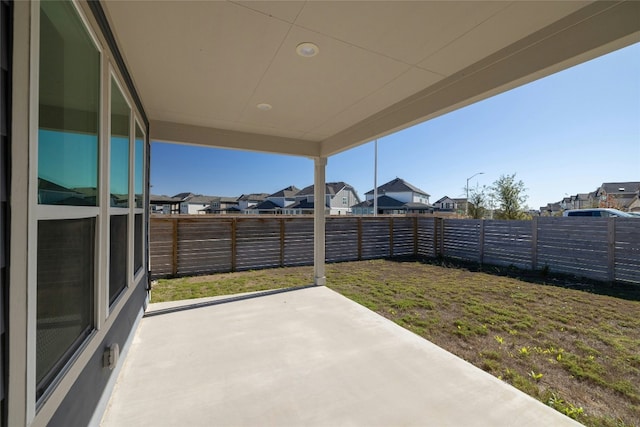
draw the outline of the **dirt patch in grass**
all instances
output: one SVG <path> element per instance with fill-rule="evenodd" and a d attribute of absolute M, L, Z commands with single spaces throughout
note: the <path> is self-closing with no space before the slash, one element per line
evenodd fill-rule
<path fill-rule="evenodd" d="M 567 278 L 546 278 L 533 274 L 529 277 L 515 277 L 517 273 L 498 270 L 491 274 L 466 268 L 421 263 L 377 260 L 327 265 L 327 283 L 329 287 L 388 318 L 588 426 L 640 426 L 640 301 L 633 299 L 639 287 L 615 287 L 591 282 L 587 284 Z M 310 284 L 312 280 L 312 267 L 301 267 L 256 271 L 162 281 L 153 289 L 152 301 L 192 298 Z M 621 297 L 613 297 L 619 289 Z"/>

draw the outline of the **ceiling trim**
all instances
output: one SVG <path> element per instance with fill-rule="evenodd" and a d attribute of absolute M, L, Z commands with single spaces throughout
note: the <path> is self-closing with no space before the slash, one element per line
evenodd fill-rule
<path fill-rule="evenodd" d="M 536 32 L 418 93 L 379 112 L 322 142 L 321 155 L 327 157 L 356 146 L 463 107 L 612 51 L 640 41 L 640 2 L 632 1 L 616 2 L 595 2 Z"/>
<path fill-rule="evenodd" d="M 258 134 L 169 122 L 152 120 L 150 124 L 150 139 L 154 142 L 178 143 L 227 149 L 242 150 L 309 157 L 320 157 L 320 142 Z"/>

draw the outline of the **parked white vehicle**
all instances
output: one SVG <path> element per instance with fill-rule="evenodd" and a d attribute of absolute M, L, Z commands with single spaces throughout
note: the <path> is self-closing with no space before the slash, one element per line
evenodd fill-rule
<path fill-rule="evenodd" d="M 635 217 L 630 214 L 616 209 L 608 208 L 595 208 L 593 209 L 582 209 L 570 210 L 564 211 L 563 216 L 568 217 Z"/>

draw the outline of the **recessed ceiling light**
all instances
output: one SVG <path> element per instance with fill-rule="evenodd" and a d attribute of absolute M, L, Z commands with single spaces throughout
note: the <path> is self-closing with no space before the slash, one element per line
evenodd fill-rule
<path fill-rule="evenodd" d="M 305 42 L 300 44 L 296 47 L 296 50 L 297 54 L 303 57 L 312 57 L 318 54 L 319 50 L 318 46 L 313 43 L 309 42 Z"/>
<path fill-rule="evenodd" d="M 260 110 L 265 111 L 271 110 L 273 106 L 267 103 L 260 103 L 259 105 L 258 103 L 256 107 Z"/>

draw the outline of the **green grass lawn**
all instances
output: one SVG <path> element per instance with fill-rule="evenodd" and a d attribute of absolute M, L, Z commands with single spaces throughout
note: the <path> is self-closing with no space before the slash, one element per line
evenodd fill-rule
<path fill-rule="evenodd" d="M 620 298 L 615 297 L 617 290 L 606 285 L 582 285 L 590 290 L 603 291 L 609 295 L 531 282 L 531 277 L 518 278 L 465 269 L 414 262 L 375 260 L 327 265 L 327 283 L 329 287 L 453 353 L 563 413 L 589 426 L 640 426 L 640 301 L 633 299 L 638 286 Z M 312 267 L 297 267 L 223 274 L 160 281 L 152 290 L 152 302 L 220 295 L 311 284 Z M 566 286 L 581 285 L 564 280 Z"/>

